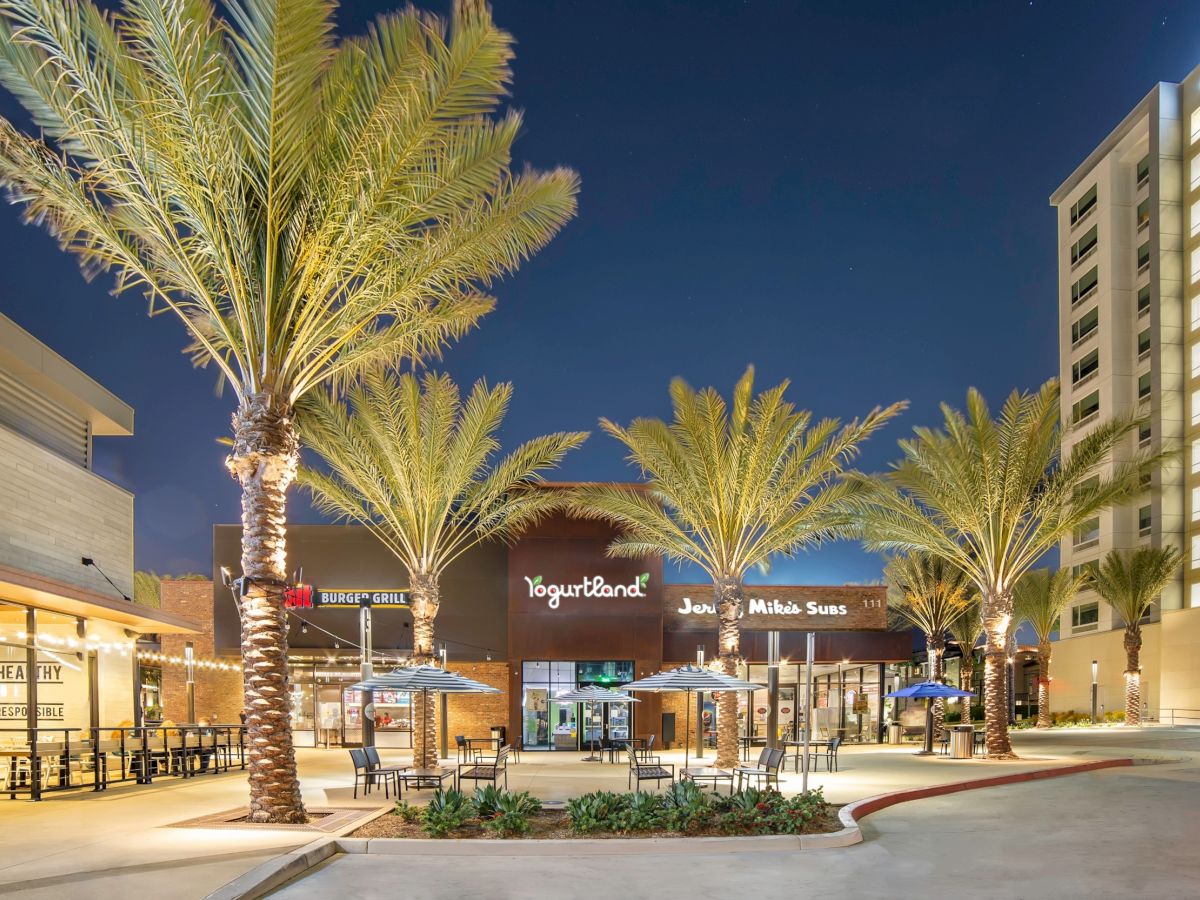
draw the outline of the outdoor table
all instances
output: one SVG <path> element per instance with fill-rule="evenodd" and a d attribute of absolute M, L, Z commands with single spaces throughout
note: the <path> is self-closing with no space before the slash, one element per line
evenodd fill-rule
<path fill-rule="evenodd" d="M 751 746 L 757 744 L 766 745 L 766 736 L 738 736 L 741 743 L 742 755 L 743 761 L 748 761 Z"/>
<path fill-rule="evenodd" d="M 424 787 L 431 787 L 436 788 L 441 787 L 447 777 L 454 777 L 456 769 L 447 767 L 437 767 L 435 768 L 416 768 L 396 773 L 396 777 L 403 785 L 412 787 L 419 790 Z"/>
<path fill-rule="evenodd" d="M 601 752 L 608 752 L 610 763 L 615 763 L 617 754 L 626 747 L 632 748 L 635 752 L 644 748 L 647 739 L 634 737 L 612 741 L 608 747 L 602 749 Z"/>
<path fill-rule="evenodd" d="M 801 738 L 800 740 L 794 740 L 784 741 L 783 744 L 785 751 L 789 747 L 793 749 L 794 772 L 800 772 L 799 758 L 804 748 L 804 742 Z M 808 741 L 809 749 L 826 748 L 830 745 L 831 741 L 826 739 L 812 739 Z"/>
<path fill-rule="evenodd" d="M 729 788 L 731 795 L 733 791 L 733 773 L 728 770 L 719 769 L 714 767 L 685 768 L 681 773 L 682 777 L 698 784 L 703 781 L 711 782 L 714 793 L 717 789 L 719 782 L 724 781 L 729 783 Z"/>
<path fill-rule="evenodd" d="M 482 738 L 465 738 L 464 742 L 466 745 L 468 755 L 473 761 L 478 751 L 475 745 L 480 745 L 482 749 L 499 751 L 499 739 L 490 737 Z"/>

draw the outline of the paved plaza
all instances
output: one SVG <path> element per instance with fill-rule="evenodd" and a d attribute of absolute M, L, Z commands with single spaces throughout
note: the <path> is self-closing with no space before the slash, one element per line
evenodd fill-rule
<path fill-rule="evenodd" d="M 1200 730 L 1151 728 L 1136 732 L 1112 729 L 1017 734 L 1021 761 L 1001 763 L 914 757 L 912 747 L 847 747 L 840 772 L 812 776 L 833 802 L 842 803 L 879 793 L 1104 758 L 1131 756 L 1172 762 L 990 789 L 901 805 L 864 819 L 865 845 L 807 855 L 760 853 L 706 858 L 704 854 L 672 854 L 671 877 L 663 876 L 652 853 L 622 858 L 619 866 L 602 856 L 585 863 L 569 858 L 478 859 L 469 870 L 446 865 L 445 844 L 404 860 L 406 878 L 420 874 L 434 896 L 510 896 L 526 891 L 534 872 L 550 879 L 561 896 L 585 896 L 587 880 L 602 871 L 620 896 L 640 897 L 637 886 L 659 880 L 681 896 L 701 896 L 727 876 L 744 888 L 810 872 L 804 883 L 884 891 L 894 879 L 913 879 L 914 886 L 935 872 L 949 884 L 967 876 L 963 861 L 978 856 L 998 861 L 970 870 L 982 878 L 985 866 L 1014 863 L 1015 870 L 1065 872 L 1062 862 L 1092 874 L 1118 868 L 1129 878 L 1149 879 L 1162 855 L 1151 847 L 1155 834 L 1195 833 L 1200 797 Z M 25 801 L 0 801 L 5 850 L 0 863 L 0 893 L 24 897 L 82 897 L 134 892 L 148 896 L 200 898 L 267 859 L 317 839 L 317 833 L 278 830 L 167 828 L 171 823 L 243 805 L 246 786 L 240 772 L 144 787 L 124 786 L 102 794 L 60 795 L 36 804 Z M 579 754 L 526 754 L 511 770 L 510 787 L 555 800 L 598 788 L 625 790 L 625 766 L 582 763 Z M 299 752 L 306 802 L 314 806 L 380 807 L 379 797 L 352 799 L 349 759 L 344 750 Z M 394 873 L 384 878 L 377 857 L 338 858 L 283 896 L 314 896 L 333 879 L 344 880 L 363 896 L 395 888 Z M 1120 854 L 1098 852 L 1105 841 L 1146 841 Z M 977 854 L 983 840 L 1000 840 L 1012 852 Z M 1178 878 L 1190 870 L 1182 865 L 1158 867 Z M 1096 837 L 1073 832 L 1079 822 L 1099 830 Z M 798 775 L 784 776 L 784 790 L 798 789 Z M 403 761 L 406 754 L 397 751 L 384 761 Z"/>

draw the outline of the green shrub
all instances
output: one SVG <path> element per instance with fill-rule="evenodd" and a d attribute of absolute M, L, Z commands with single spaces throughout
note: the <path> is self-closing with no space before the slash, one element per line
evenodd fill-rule
<path fill-rule="evenodd" d="M 567 810 L 572 830 L 579 832 L 609 831 L 618 829 L 617 818 L 628 803 L 628 796 L 604 791 L 596 791 L 568 800 Z"/>
<path fill-rule="evenodd" d="M 527 792 L 510 793 L 506 791 L 487 797 L 489 816 L 484 816 L 479 806 L 479 791 L 485 789 L 477 789 L 476 798 L 477 811 L 480 815 L 482 827 L 495 831 L 503 836 L 527 833 L 530 829 L 530 816 L 542 809 L 541 802 Z"/>
<path fill-rule="evenodd" d="M 625 832 L 653 830 L 661 826 L 662 801 L 658 796 L 647 792 L 638 791 L 628 796 L 628 801 L 616 815 L 617 829 Z"/>
<path fill-rule="evenodd" d="M 809 821 L 828 813 L 829 808 L 819 788 L 787 799 L 777 791 L 748 788 L 728 796 L 714 799 L 713 805 L 716 812 L 714 823 L 720 830 L 733 834 L 792 834 L 802 832 Z"/>
<path fill-rule="evenodd" d="M 694 782 L 686 780 L 673 783 L 661 797 L 662 805 L 660 815 L 663 826 L 673 831 L 684 832 L 696 830 L 709 824 L 712 818 L 712 809 L 708 797 Z"/>
<path fill-rule="evenodd" d="M 423 811 L 421 819 L 423 829 L 432 837 L 443 837 L 450 832 L 464 825 L 474 814 L 474 807 L 471 801 L 460 791 L 453 789 L 444 791 L 438 787 Z"/>
<path fill-rule="evenodd" d="M 498 805 L 503 794 L 502 790 L 494 785 L 491 784 L 475 788 L 472 799 L 475 815 L 482 819 L 490 818 L 496 814 Z"/>
<path fill-rule="evenodd" d="M 422 809 L 418 807 L 410 805 L 405 801 L 397 800 L 392 814 L 398 816 L 406 823 L 411 824 L 418 822 L 422 815 Z"/>

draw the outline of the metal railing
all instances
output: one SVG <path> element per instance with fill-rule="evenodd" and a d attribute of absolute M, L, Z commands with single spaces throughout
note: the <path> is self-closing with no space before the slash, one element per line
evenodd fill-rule
<path fill-rule="evenodd" d="M 1200 723 L 1200 709 L 1183 709 L 1171 708 L 1169 709 L 1160 709 L 1158 719 L 1161 724 L 1170 724 L 1168 725 Z"/>
<path fill-rule="evenodd" d="M 158 778 L 171 776 L 185 779 L 208 773 L 218 774 L 234 767 L 245 769 L 245 725 L 214 724 L 119 727 L 69 728 L 20 728 L 0 729 L 0 793 L 14 799 L 21 795 L 39 801 L 43 794 L 91 786 L 93 792 L 105 791 L 110 784 L 130 781 L 148 785 Z"/>

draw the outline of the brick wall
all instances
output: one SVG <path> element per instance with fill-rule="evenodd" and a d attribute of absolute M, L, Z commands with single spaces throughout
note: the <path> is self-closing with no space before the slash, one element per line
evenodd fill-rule
<path fill-rule="evenodd" d="M 161 635 L 162 652 L 167 656 L 184 657 L 186 641 L 192 641 L 197 659 L 214 659 L 214 644 L 212 612 L 213 586 L 211 581 L 174 581 L 164 579 L 161 584 L 161 609 L 186 617 L 201 627 L 201 633 L 194 635 Z M 197 667 L 195 677 L 196 718 L 215 718 L 220 723 L 238 723 L 243 706 L 241 671 L 216 671 Z M 164 717 L 180 723 L 187 721 L 186 692 L 186 676 L 184 666 L 168 664 L 162 665 Z M 236 658 L 228 658 L 226 662 L 239 663 Z"/>
<path fill-rule="evenodd" d="M 503 661 L 481 662 L 455 662 L 451 659 L 450 670 L 472 679 L 499 688 L 502 692 L 498 694 L 448 694 L 448 723 L 449 747 L 453 753 L 453 737 L 460 734 L 469 737 L 488 737 L 492 725 L 506 725 L 509 744 L 519 740 L 518 723 L 510 723 L 508 691 L 510 669 L 508 663 Z"/>

